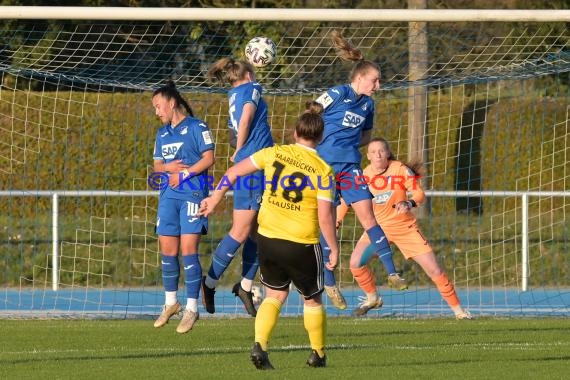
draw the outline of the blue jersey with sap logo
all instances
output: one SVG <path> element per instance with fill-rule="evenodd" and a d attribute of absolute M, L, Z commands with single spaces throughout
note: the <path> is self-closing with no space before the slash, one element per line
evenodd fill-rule
<path fill-rule="evenodd" d="M 238 129 L 243 110 L 244 105 L 248 103 L 253 103 L 256 107 L 255 115 L 250 125 L 249 132 L 244 144 L 239 150 L 234 159 L 236 163 L 264 148 L 273 146 L 273 141 L 268 120 L 268 110 L 267 105 L 262 96 L 262 88 L 260 84 L 256 82 L 248 82 L 235 87 L 228 91 L 229 105 L 229 126 L 238 136 L 240 132 Z"/>
<path fill-rule="evenodd" d="M 181 160 L 188 165 L 192 165 L 201 159 L 203 153 L 209 150 L 214 150 L 214 143 L 211 132 L 207 125 L 202 121 L 192 117 L 188 116 L 173 129 L 170 123 L 165 125 L 159 129 L 156 136 L 154 152 L 153 156 L 154 160 L 162 160 L 165 164 L 176 160 Z M 190 200 L 198 202 L 207 196 L 209 192 L 208 185 L 207 170 L 200 173 L 195 173 L 193 177 L 183 181 L 177 186 L 173 188 L 169 186 L 160 193 L 162 197 L 172 198 L 182 200 Z"/>
<path fill-rule="evenodd" d="M 363 131 L 373 129 L 374 103 L 372 98 L 366 95 L 357 95 L 348 83 L 331 88 L 315 100 L 324 107 L 323 117 L 325 126 L 322 140 L 317 147 L 318 154 L 327 162 L 339 162 L 360 164 L 361 158 L 359 147 Z"/>

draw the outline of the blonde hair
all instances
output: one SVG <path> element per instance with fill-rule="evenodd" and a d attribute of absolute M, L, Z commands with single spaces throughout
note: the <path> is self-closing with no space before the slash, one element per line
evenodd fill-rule
<path fill-rule="evenodd" d="M 209 69 L 207 73 L 207 76 L 216 80 L 223 84 L 229 83 L 231 86 L 236 82 L 244 79 L 248 73 L 254 74 L 254 68 L 249 62 L 242 60 L 237 60 L 227 57 L 226 58 L 222 58 L 215 62 Z"/>
<path fill-rule="evenodd" d="M 336 30 L 331 31 L 331 37 L 333 44 L 338 56 L 343 60 L 347 61 L 356 62 L 356 63 L 349 74 L 349 80 L 352 82 L 357 75 L 363 75 L 367 73 L 371 70 L 374 70 L 380 72 L 379 66 L 374 62 L 364 59 L 364 56 L 361 50 L 357 48 L 342 36 L 342 34 Z"/>

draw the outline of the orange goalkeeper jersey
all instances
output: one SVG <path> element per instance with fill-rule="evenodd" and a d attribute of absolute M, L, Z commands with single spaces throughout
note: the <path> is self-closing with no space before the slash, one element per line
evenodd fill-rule
<path fill-rule="evenodd" d="M 413 171 L 402 162 L 395 160 L 390 160 L 386 171 L 378 172 L 369 164 L 363 171 L 363 175 L 367 177 L 369 188 L 374 197 L 372 201 L 376 219 L 381 226 L 388 225 L 399 224 L 403 222 L 414 222 L 416 218 L 412 213 L 406 213 L 398 215 L 394 207 L 399 202 L 409 200 L 414 200 L 418 206 L 425 200 L 425 194 L 420 185 L 420 177 L 416 175 Z"/>
<path fill-rule="evenodd" d="M 407 200 L 414 200 L 418 206 L 425 201 L 425 194 L 420 185 L 420 177 L 414 174 L 414 172 L 402 162 L 395 160 L 390 160 L 385 171 L 378 172 L 369 164 L 363 171 L 363 175 L 374 198 L 372 199 L 374 212 L 377 222 L 384 228 L 385 225 L 397 225 L 403 222 L 409 222 L 413 223 L 416 219 L 413 213 L 397 214 L 393 206 L 399 202 Z M 342 220 L 349 209 L 343 201 L 337 210 L 337 219 Z"/>

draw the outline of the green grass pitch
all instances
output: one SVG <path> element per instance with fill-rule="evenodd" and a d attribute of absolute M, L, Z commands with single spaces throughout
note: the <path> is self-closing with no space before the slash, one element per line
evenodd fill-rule
<path fill-rule="evenodd" d="M 249 351 L 253 343 L 254 319 L 248 318 L 231 319 L 203 317 L 189 333 L 182 335 L 175 333 L 176 319 L 161 329 L 152 328 L 152 320 L 0 319 L 0 379 L 7 379 L 175 379 L 179 378 L 194 379 L 385 379 L 568 379 L 570 356 L 570 322 L 566 319 L 497 319 L 485 318 L 469 321 L 456 321 L 452 319 L 328 318 L 327 368 L 308 368 L 305 363 L 310 352 L 302 318 L 282 317 L 275 330 L 270 345 L 270 359 L 276 371 L 257 371 L 249 360 Z"/>

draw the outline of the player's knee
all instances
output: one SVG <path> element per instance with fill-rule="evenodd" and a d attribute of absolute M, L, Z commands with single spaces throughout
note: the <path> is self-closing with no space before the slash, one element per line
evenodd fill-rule
<path fill-rule="evenodd" d="M 241 244 L 247 239 L 250 233 L 250 228 L 241 226 L 233 226 L 230 231 L 229 234 L 232 238 Z"/>

